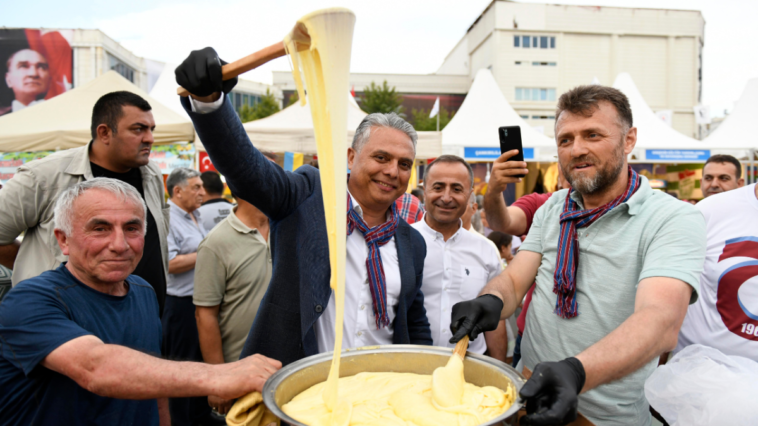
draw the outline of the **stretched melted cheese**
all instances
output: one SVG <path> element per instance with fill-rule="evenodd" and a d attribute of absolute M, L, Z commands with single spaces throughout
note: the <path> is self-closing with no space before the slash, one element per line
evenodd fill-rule
<path fill-rule="evenodd" d="M 310 48 L 301 51 L 303 43 L 297 39 L 298 33 L 294 31 L 284 39 L 284 43 L 292 60 L 294 78 L 302 104 L 306 99 L 302 78 L 304 76 L 307 93 L 313 119 L 317 147 L 328 238 L 331 273 L 330 285 L 334 292 L 336 304 L 336 330 L 334 354 L 330 372 L 323 395 L 323 401 L 330 412 L 338 407 L 337 390 L 343 329 L 346 241 L 347 171 L 347 97 L 352 39 L 355 15 L 347 9 L 336 8 L 317 11 L 299 19 L 297 26 L 304 26 L 310 38 Z"/>
<path fill-rule="evenodd" d="M 342 404 L 349 404 L 351 413 L 347 424 L 355 426 L 476 426 L 495 418 L 507 410 L 516 401 L 515 389 L 510 386 L 507 392 L 494 387 L 479 387 L 468 383 L 464 383 L 461 404 L 444 408 L 434 403 L 432 396 L 432 376 L 406 373 L 361 373 L 357 375 L 339 379 L 339 399 Z M 303 423 L 312 426 L 332 426 L 332 412 L 326 406 L 321 396 L 326 383 L 320 383 L 306 390 L 281 408 L 286 414 Z"/>

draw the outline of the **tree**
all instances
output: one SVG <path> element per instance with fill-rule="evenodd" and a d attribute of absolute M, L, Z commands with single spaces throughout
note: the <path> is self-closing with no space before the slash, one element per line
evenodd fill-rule
<path fill-rule="evenodd" d="M 360 105 L 362 110 L 369 114 L 378 112 L 381 113 L 388 113 L 393 112 L 405 118 L 404 109 L 402 105 L 403 100 L 402 96 L 397 93 L 394 86 L 390 89 L 386 79 L 380 87 L 373 82 L 371 82 L 370 86 L 364 89 L 363 95 L 360 99 Z"/>
<path fill-rule="evenodd" d="M 260 101 L 255 104 L 254 106 L 244 105 L 240 109 L 238 113 L 243 123 L 256 120 L 267 117 L 281 110 L 278 103 L 268 88 L 266 94 L 262 96 Z"/>
<path fill-rule="evenodd" d="M 430 110 L 421 109 L 421 110 L 412 109 L 411 115 L 412 115 L 414 122 L 414 128 L 418 131 L 437 131 L 437 117 L 429 118 Z M 452 114 L 442 106 L 439 112 L 439 130 L 441 131 L 448 124 L 455 114 L 454 111 Z"/>
<path fill-rule="evenodd" d="M 295 91 L 294 94 L 290 95 L 286 106 L 285 107 L 285 108 L 290 106 L 298 102 L 299 102 L 299 95 L 297 91 Z"/>

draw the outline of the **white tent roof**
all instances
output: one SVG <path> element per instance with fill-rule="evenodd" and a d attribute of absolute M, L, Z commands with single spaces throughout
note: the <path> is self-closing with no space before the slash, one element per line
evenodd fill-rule
<path fill-rule="evenodd" d="M 442 132 L 442 146 L 444 152 L 461 156 L 465 155 L 465 148 L 480 147 L 498 148 L 495 152 L 499 152 L 500 143 L 498 133 L 498 128 L 504 126 L 520 126 L 522 138 L 523 148 L 535 148 L 534 160 L 554 161 L 556 150 L 555 141 L 533 129 L 510 105 L 503 95 L 492 74 L 488 69 L 479 69 L 470 89 L 463 103 L 458 111 Z M 468 156 L 467 159 L 484 159 Z"/>
<path fill-rule="evenodd" d="M 758 149 L 758 138 L 755 134 L 754 130 L 756 117 L 758 117 L 758 79 L 751 79 L 748 82 L 740 98 L 737 102 L 732 112 L 721 124 L 715 131 L 704 140 L 704 143 L 715 149 Z"/>
<path fill-rule="evenodd" d="M 637 141 L 635 151 L 654 149 L 679 150 L 691 150 L 706 149 L 706 145 L 701 141 L 685 136 L 666 124 L 653 112 L 644 99 L 631 77 L 628 73 L 620 73 L 612 86 L 620 90 L 628 97 L 632 110 L 634 126 L 638 128 Z"/>
<path fill-rule="evenodd" d="M 0 152 L 53 150 L 73 148 L 85 145 L 91 140 L 90 130 L 93 105 L 102 95 L 115 91 L 129 91 L 140 95 L 150 103 L 156 124 L 154 133 L 155 143 L 162 144 L 183 141 L 191 141 L 194 137 L 194 128 L 190 121 L 152 98 L 146 93 L 114 71 L 109 71 L 92 81 L 30 108 L 0 117 Z"/>
<path fill-rule="evenodd" d="M 265 151 L 282 152 L 288 151 L 312 154 L 316 154 L 316 146 L 310 104 L 302 105 L 298 102 L 271 116 L 243 124 L 251 141 L 257 148 Z M 436 132 L 419 132 L 417 148 L 417 158 L 427 158 L 439 156 L 441 152 L 440 145 L 440 134 Z M 355 130 L 367 114 L 361 110 L 351 95 L 347 93 L 348 99 L 348 112 L 346 136 L 348 143 L 352 142 Z"/>
<path fill-rule="evenodd" d="M 178 84 L 176 82 L 175 74 L 176 64 L 166 63 L 158 79 L 149 93 L 151 97 L 169 108 L 178 114 L 189 119 L 188 115 L 182 106 L 177 91 Z"/>

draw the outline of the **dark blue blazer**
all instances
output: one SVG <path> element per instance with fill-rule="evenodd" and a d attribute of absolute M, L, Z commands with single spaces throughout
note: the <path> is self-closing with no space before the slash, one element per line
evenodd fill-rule
<path fill-rule="evenodd" d="M 224 175 L 232 192 L 255 206 L 270 218 L 270 241 L 273 263 L 272 278 L 247 339 L 241 358 L 257 353 L 279 360 L 285 365 L 318 352 L 314 326 L 317 319 L 325 310 L 331 294 L 329 252 L 319 171 L 311 166 L 302 166 L 294 172 L 287 172 L 269 161 L 252 145 L 237 115 L 228 100 L 216 111 L 206 114 L 193 113 L 186 97 L 182 102 L 193 122 L 197 132 L 217 170 Z M 426 246 L 422 236 L 402 219 L 395 235 L 401 278 L 401 292 L 393 324 L 394 330 L 393 343 L 431 345 L 432 341 L 421 289 Z"/>

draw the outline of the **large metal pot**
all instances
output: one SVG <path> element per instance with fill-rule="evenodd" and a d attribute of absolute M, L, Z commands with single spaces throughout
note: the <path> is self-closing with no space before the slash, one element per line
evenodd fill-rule
<path fill-rule="evenodd" d="M 340 377 L 351 376 L 363 372 L 401 372 L 431 375 L 435 369 L 445 365 L 452 354 L 452 349 L 438 347 L 410 345 L 386 345 L 360 348 L 342 351 Z M 281 407 L 302 392 L 314 385 L 326 381 L 331 363 L 333 353 L 329 352 L 308 357 L 284 367 L 268 379 L 263 389 L 263 401 L 270 411 L 282 420 L 292 425 L 307 426 L 291 418 L 282 411 Z M 525 382 L 524 377 L 512 367 L 493 358 L 467 352 L 464 362 L 464 371 L 466 382 L 479 386 L 494 386 L 504 390 L 510 385 L 515 386 L 517 395 Z M 523 406 L 517 402 L 500 416 L 490 421 L 485 425 L 516 424 L 516 413 Z"/>

